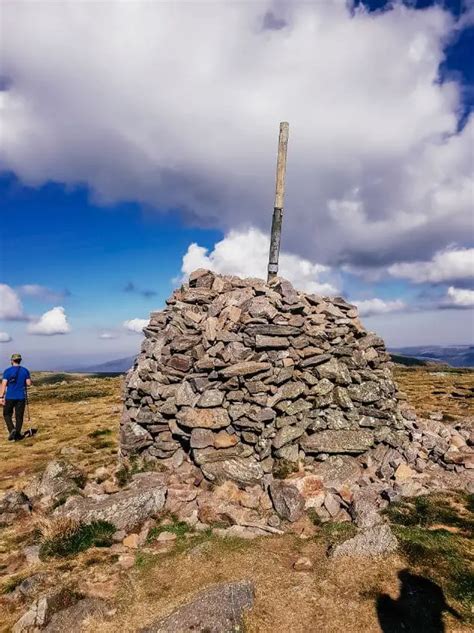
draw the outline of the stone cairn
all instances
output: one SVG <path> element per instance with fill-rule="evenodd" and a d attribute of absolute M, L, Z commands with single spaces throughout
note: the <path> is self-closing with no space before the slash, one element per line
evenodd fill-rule
<path fill-rule="evenodd" d="M 126 378 L 121 433 L 121 454 L 124 459 L 135 457 L 162 465 L 174 473 L 184 466 L 200 476 L 192 484 L 208 491 L 225 484 L 266 500 L 253 504 L 259 516 L 272 511 L 272 503 L 280 517 L 292 520 L 305 508 L 314 507 L 322 519 L 350 520 L 349 508 L 359 489 L 368 487 L 387 500 L 401 494 L 419 494 L 424 491 L 422 474 L 436 464 L 455 473 L 472 466 L 472 451 L 466 444 L 469 432 L 447 428 L 439 422 L 418 420 L 393 380 L 390 358 L 380 337 L 365 330 L 358 317 L 358 309 L 340 297 L 330 298 L 297 292 L 289 282 L 278 277 L 269 284 L 259 279 L 217 275 L 207 270 L 197 270 L 189 277 L 189 283 L 174 292 L 163 311 L 152 313 L 139 356 Z"/>

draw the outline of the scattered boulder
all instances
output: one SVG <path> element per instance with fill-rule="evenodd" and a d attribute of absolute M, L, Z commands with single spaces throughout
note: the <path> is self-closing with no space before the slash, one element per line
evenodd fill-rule
<path fill-rule="evenodd" d="M 123 530 L 128 533 L 140 525 L 147 519 L 158 514 L 163 508 L 165 503 L 166 491 L 163 474 L 159 473 L 145 473 L 136 475 L 128 487 L 114 494 L 96 496 L 91 498 L 71 497 L 65 504 L 54 511 L 55 516 L 65 516 L 73 518 L 83 523 L 102 520 L 112 523 L 119 530 Z"/>
<path fill-rule="evenodd" d="M 42 596 L 36 600 L 30 608 L 16 623 L 12 629 L 13 633 L 31 633 L 46 627 L 51 620 L 54 614 L 68 607 L 77 602 L 77 595 L 65 588 L 61 588 L 52 591 Z"/>
<path fill-rule="evenodd" d="M 270 495 L 276 512 L 283 519 L 293 522 L 300 518 L 303 513 L 305 505 L 305 501 L 295 486 L 282 481 L 275 480 L 271 484 L 269 488 Z"/>
<path fill-rule="evenodd" d="M 232 633 L 243 630 L 243 616 L 245 611 L 253 606 L 254 598 L 254 585 L 249 580 L 231 583 L 223 583 L 212 587 L 200 593 L 189 602 L 177 609 L 169 615 L 156 621 L 140 631 L 142 633 L 194 633 L 198 631 L 209 633 Z"/>
<path fill-rule="evenodd" d="M 398 545 L 397 539 L 387 524 L 383 524 L 369 528 L 361 532 L 352 538 L 335 547 L 331 553 L 331 557 L 352 556 L 360 556 L 367 557 L 378 556 L 390 553 L 396 550 Z"/>
<path fill-rule="evenodd" d="M 88 623 L 91 618 L 98 618 L 103 619 L 109 615 L 110 609 L 104 600 L 97 598 L 90 598 L 88 597 L 80 600 L 74 604 L 54 614 L 51 619 L 48 625 L 43 629 L 44 633 L 79 633 L 84 630 L 84 626 Z"/>
<path fill-rule="evenodd" d="M 41 476 L 36 478 L 25 488 L 24 492 L 28 498 L 35 502 L 39 502 L 39 505 L 44 509 L 53 507 L 56 504 L 62 502 L 70 496 L 79 494 L 86 482 L 85 474 L 78 467 L 63 459 L 49 462 Z"/>
<path fill-rule="evenodd" d="M 3 495 L 0 499 L 0 526 L 5 525 L 11 525 L 19 515 L 29 513 L 31 509 L 31 505 L 29 499 L 24 493 L 16 491 L 10 491 L 3 494 Z"/>

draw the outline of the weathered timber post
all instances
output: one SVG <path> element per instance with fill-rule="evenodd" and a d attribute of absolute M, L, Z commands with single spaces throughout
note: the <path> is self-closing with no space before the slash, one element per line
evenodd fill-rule
<path fill-rule="evenodd" d="M 267 282 L 276 277 L 278 271 L 278 267 L 283 213 L 285 186 L 286 165 L 289 128 L 288 122 L 281 122 L 280 126 L 276 176 L 276 186 L 274 207 L 271 231 L 271 235 L 269 255 L 268 272 Z"/>

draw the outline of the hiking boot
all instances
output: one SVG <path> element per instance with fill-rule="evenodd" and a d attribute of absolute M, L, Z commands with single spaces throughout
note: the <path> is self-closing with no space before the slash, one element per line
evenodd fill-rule
<path fill-rule="evenodd" d="M 20 441 L 24 439 L 24 435 L 15 431 L 14 438 L 13 436 L 13 441 Z"/>
<path fill-rule="evenodd" d="M 14 441 L 16 436 L 16 431 L 11 431 L 8 437 L 8 441 Z"/>

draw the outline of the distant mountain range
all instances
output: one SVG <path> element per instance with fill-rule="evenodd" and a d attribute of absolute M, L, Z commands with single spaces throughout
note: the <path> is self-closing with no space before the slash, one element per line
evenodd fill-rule
<path fill-rule="evenodd" d="M 454 367 L 474 367 L 474 346 L 470 345 L 452 346 L 414 346 L 398 348 L 392 348 L 388 351 L 394 355 L 420 359 L 426 361 L 435 361 L 442 362 Z"/>
<path fill-rule="evenodd" d="M 404 362 L 404 360 L 415 359 L 428 362 L 430 361 L 446 363 L 454 367 L 474 367 L 474 346 L 465 345 L 463 346 L 414 346 L 389 349 L 395 362 L 401 362 L 404 364 L 415 364 L 417 363 Z M 109 361 L 101 364 L 99 364 L 70 371 L 78 371 L 86 373 L 123 373 L 127 372 L 134 362 L 134 356 Z"/>
<path fill-rule="evenodd" d="M 126 373 L 134 363 L 135 356 L 117 359 L 100 364 L 82 368 L 74 370 L 83 373 Z"/>

